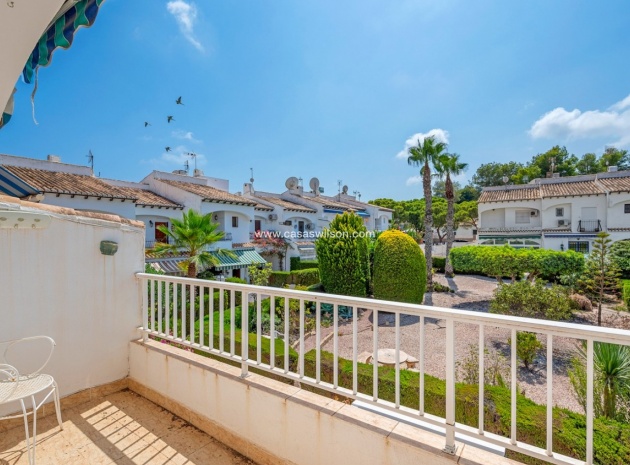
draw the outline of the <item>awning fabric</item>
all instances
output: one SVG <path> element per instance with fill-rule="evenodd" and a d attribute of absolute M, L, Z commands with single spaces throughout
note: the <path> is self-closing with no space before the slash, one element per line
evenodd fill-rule
<path fill-rule="evenodd" d="M 157 271 L 161 271 L 166 274 L 173 275 L 184 275 L 184 272 L 180 266 L 180 263 L 185 259 L 167 259 L 148 263 L 149 265 Z"/>
<path fill-rule="evenodd" d="M 89 27 L 94 23 L 100 7 L 104 0 L 79 0 L 77 3 L 56 19 L 42 36 L 36 45 L 23 70 L 23 77 L 25 82 L 31 83 L 35 72 L 38 66 L 45 66 L 49 65 L 52 59 L 53 52 L 58 48 L 68 49 L 72 44 L 76 31 L 81 27 Z"/>
<path fill-rule="evenodd" d="M 219 260 L 219 265 L 214 267 L 218 270 L 229 270 L 248 267 L 252 265 L 263 264 L 267 261 L 253 249 L 246 249 L 242 250 L 232 250 L 236 257 L 234 258 L 219 254 L 215 252 L 211 252 Z"/>
<path fill-rule="evenodd" d="M 23 181 L 19 178 L 0 166 L 0 193 L 21 198 L 31 195 L 34 195 L 40 193 L 39 191 Z"/>
<path fill-rule="evenodd" d="M 14 96 L 16 89 L 14 88 L 13 92 L 10 97 L 5 108 L 0 115 L 0 129 L 9 122 L 13 114 L 14 108 Z"/>

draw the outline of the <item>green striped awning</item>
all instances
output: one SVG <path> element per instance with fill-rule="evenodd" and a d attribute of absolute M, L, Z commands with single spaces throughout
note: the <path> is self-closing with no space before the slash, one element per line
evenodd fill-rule
<path fill-rule="evenodd" d="M 230 257 L 212 252 L 213 254 L 218 260 L 220 264 L 214 267 L 218 270 L 229 270 L 248 267 L 252 265 L 263 264 L 267 261 L 253 249 L 246 249 L 244 250 L 235 250 L 231 251 L 235 254 L 235 258 Z"/>

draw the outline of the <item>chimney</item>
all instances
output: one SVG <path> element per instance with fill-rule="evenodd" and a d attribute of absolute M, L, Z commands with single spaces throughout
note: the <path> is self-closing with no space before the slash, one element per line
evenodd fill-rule
<path fill-rule="evenodd" d="M 613 166 L 608 166 L 608 170 L 606 171 L 611 172 L 616 172 L 618 171 L 618 167 L 615 165 L 611 165 Z"/>
<path fill-rule="evenodd" d="M 61 161 L 61 157 L 56 155 L 49 154 L 47 157 L 47 161 L 56 163 L 60 163 Z"/>
<path fill-rule="evenodd" d="M 556 173 L 558 172 L 552 174 L 552 178 L 560 178 L 560 173 Z"/>
<path fill-rule="evenodd" d="M 254 194 L 253 185 L 252 183 L 244 183 L 243 188 L 243 193 L 246 194 Z"/>
<path fill-rule="evenodd" d="M 204 175 L 203 171 L 200 169 L 194 169 L 193 176 L 196 177 L 203 177 Z"/>

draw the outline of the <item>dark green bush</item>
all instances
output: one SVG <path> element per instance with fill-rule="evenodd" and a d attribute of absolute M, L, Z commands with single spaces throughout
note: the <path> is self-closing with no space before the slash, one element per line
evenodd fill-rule
<path fill-rule="evenodd" d="M 630 278 L 630 240 L 621 240 L 613 243 L 610 248 L 610 256 L 613 261 L 621 271 L 624 278 Z"/>
<path fill-rule="evenodd" d="M 323 235 L 318 238 L 315 243 L 316 252 L 318 259 L 321 282 L 328 293 L 334 294 L 365 297 L 369 286 L 370 276 L 368 252 L 367 230 L 361 217 L 353 213 L 346 212 L 342 215 L 337 215 L 332 221 L 329 228 L 324 230 Z"/>
<path fill-rule="evenodd" d="M 229 277 L 224 280 L 227 282 L 244 284 L 247 284 L 247 281 L 241 278 L 235 277 Z"/>
<path fill-rule="evenodd" d="M 412 303 L 422 303 L 426 286 L 426 261 L 421 249 L 411 237 L 403 232 L 396 230 L 388 230 L 380 235 L 375 246 L 374 257 L 374 272 L 373 285 L 375 298 L 380 299 Z"/>
<path fill-rule="evenodd" d="M 546 286 L 543 281 L 538 280 L 534 283 L 527 281 L 520 281 L 509 284 L 500 285 L 495 292 L 494 299 L 490 305 L 490 312 L 523 317 L 537 318 L 553 320 L 566 320 L 572 315 L 571 302 L 567 289 L 558 285 Z"/>
<path fill-rule="evenodd" d="M 526 332 L 518 332 L 516 344 L 517 344 L 517 357 L 523 364 L 526 369 L 531 371 L 533 363 L 539 351 L 543 346 L 541 342 L 538 339 L 536 333 Z M 511 345 L 511 337 L 507 342 Z"/>
<path fill-rule="evenodd" d="M 308 286 L 319 283 L 319 270 L 315 268 L 306 269 L 295 271 L 290 271 L 290 280 L 292 284 L 304 286 Z"/>
<path fill-rule="evenodd" d="M 622 294 L 623 300 L 626 306 L 630 309 L 630 280 L 623 280 Z"/>
<path fill-rule="evenodd" d="M 290 271 L 296 270 L 299 269 L 299 265 L 301 261 L 301 259 L 299 256 L 295 256 L 290 258 Z"/>
<path fill-rule="evenodd" d="M 446 261 L 445 257 L 435 257 L 435 255 L 432 259 L 432 264 L 433 268 L 439 272 L 444 272 L 445 270 L 445 261 Z"/>
<path fill-rule="evenodd" d="M 269 281 L 269 286 L 276 287 L 283 287 L 288 284 L 290 284 L 291 277 L 290 272 L 286 271 L 275 271 L 270 274 Z"/>
<path fill-rule="evenodd" d="M 314 268 L 318 268 L 319 264 L 316 260 L 303 260 L 299 257 L 290 257 L 290 270 L 295 271 Z"/>
<path fill-rule="evenodd" d="M 322 284 L 318 282 L 318 283 L 308 286 L 307 290 L 311 292 L 324 292 L 324 290 Z"/>

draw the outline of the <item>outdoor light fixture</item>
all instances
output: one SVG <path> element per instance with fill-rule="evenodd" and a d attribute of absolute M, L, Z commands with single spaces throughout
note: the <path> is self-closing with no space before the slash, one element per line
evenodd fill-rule
<path fill-rule="evenodd" d="M 118 250 L 118 246 L 117 242 L 104 240 L 100 242 L 100 250 L 103 255 L 113 256 L 117 251 Z"/>
<path fill-rule="evenodd" d="M 149 226 L 152 227 L 154 226 L 154 224 L 152 220 L 149 221 Z"/>
<path fill-rule="evenodd" d="M 0 229 L 46 229 L 50 224 L 51 220 L 51 216 L 42 213 L 18 211 L 0 211 Z"/>
<path fill-rule="evenodd" d="M 214 216 L 214 220 L 217 221 L 218 220 L 218 216 L 216 213 Z"/>

